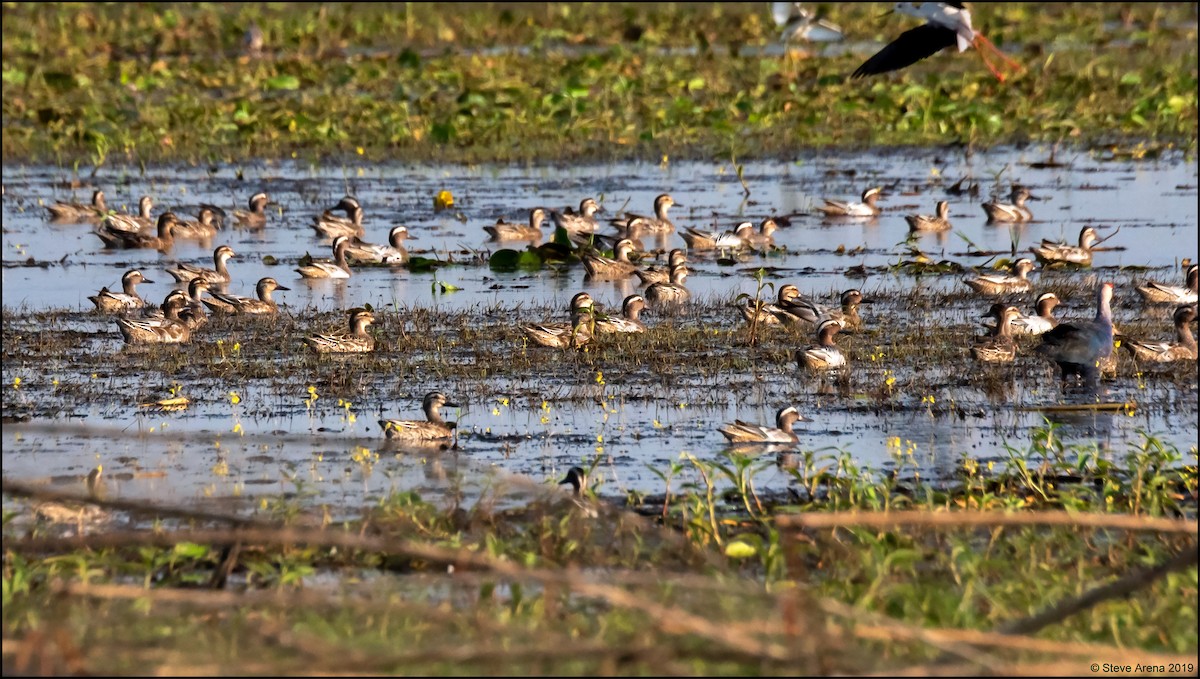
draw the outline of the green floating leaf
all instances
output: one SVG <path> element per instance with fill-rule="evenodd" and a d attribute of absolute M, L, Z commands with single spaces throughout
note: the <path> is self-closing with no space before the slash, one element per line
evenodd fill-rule
<path fill-rule="evenodd" d="M 555 242 L 544 244 L 533 249 L 542 262 L 564 262 L 569 261 L 574 258 L 574 250 L 568 245 L 565 246 Z"/>
<path fill-rule="evenodd" d="M 724 551 L 725 555 L 730 558 L 741 559 L 754 557 L 757 553 L 757 549 L 753 546 L 738 539 L 727 544 Z"/>
<path fill-rule="evenodd" d="M 442 281 L 434 281 L 434 291 L 437 292 L 439 288 L 442 293 L 448 293 L 463 290 L 459 287 Z"/>
<path fill-rule="evenodd" d="M 541 268 L 543 261 L 537 252 L 527 250 L 520 252 L 509 249 L 502 249 L 492 254 L 489 260 L 489 267 L 495 271 L 514 271 L 518 269 L 536 270 Z"/>
<path fill-rule="evenodd" d="M 262 264 L 271 266 L 278 265 L 278 260 L 275 256 L 271 255 L 265 255 L 262 259 Z"/>
<path fill-rule="evenodd" d="M 415 272 L 425 272 L 433 270 L 441 266 L 446 262 L 440 260 L 416 256 L 411 256 L 408 262 L 408 270 Z"/>
<path fill-rule="evenodd" d="M 265 85 L 268 90 L 297 90 L 300 86 L 300 80 L 296 76 L 290 75 L 277 75 L 266 80 Z"/>

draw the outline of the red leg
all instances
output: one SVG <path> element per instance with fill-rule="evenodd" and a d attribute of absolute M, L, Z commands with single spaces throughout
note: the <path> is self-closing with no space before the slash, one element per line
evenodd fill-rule
<path fill-rule="evenodd" d="M 1010 67 L 1024 72 L 1024 67 L 1014 60 L 1009 57 L 995 46 L 988 38 L 981 33 L 976 32 L 976 37 L 978 41 L 990 49 L 993 53 L 997 55 Z"/>
<path fill-rule="evenodd" d="M 973 43 L 979 56 L 991 73 L 1002 83 L 1006 80 L 1005 76 L 995 68 L 989 60 L 985 52 L 980 46 L 980 41 L 981 35 L 977 33 L 976 38 Z"/>

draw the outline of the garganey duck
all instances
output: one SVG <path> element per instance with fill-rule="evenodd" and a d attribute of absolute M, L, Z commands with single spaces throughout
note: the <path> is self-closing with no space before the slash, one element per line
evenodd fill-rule
<path fill-rule="evenodd" d="M 347 260 L 354 262 L 395 264 L 406 264 L 410 257 L 402 242 L 409 237 L 407 226 L 396 225 L 389 232 L 388 245 L 370 244 L 357 239 L 353 239 L 346 252 Z"/>
<path fill-rule="evenodd" d="M 370 352 L 375 348 L 375 340 L 366 330 L 367 326 L 374 322 L 374 316 L 371 310 L 363 308 L 355 308 L 348 311 L 350 333 L 333 335 L 315 335 L 306 337 L 302 340 L 314 351 L 318 353 L 337 353 Z"/>
<path fill-rule="evenodd" d="M 1013 333 L 1033 335 L 1040 335 L 1050 331 L 1057 326 L 1058 320 L 1053 316 L 1053 311 L 1060 303 L 1059 298 L 1052 292 L 1047 292 L 1039 296 L 1035 302 L 1035 314 L 1028 316 L 1020 316 L 1011 322 Z"/>
<path fill-rule="evenodd" d="M 95 233 L 104 243 L 105 247 L 123 249 L 151 248 L 161 250 L 167 250 L 173 247 L 174 239 L 173 230 L 177 219 L 173 212 L 164 212 L 157 220 L 157 235 L 151 235 L 142 231 L 130 231 L 108 228 L 111 220 L 105 219 Z"/>
<path fill-rule="evenodd" d="M 183 343 L 189 341 L 191 329 L 180 317 L 178 312 L 186 306 L 186 297 L 176 290 L 163 301 L 162 308 L 163 318 L 146 317 L 141 319 L 121 318 L 116 319 L 117 326 L 127 344 L 152 343 Z"/>
<path fill-rule="evenodd" d="M 588 476 L 585 470 L 577 466 L 573 466 L 567 471 L 566 475 L 562 480 L 558 482 L 558 485 L 570 485 L 572 488 L 572 494 L 576 497 L 580 497 L 587 491 L 588 483 Z"/>
<path fill-rule="evenodd" d="M 286 291 L 291 290 L 279 284 L 274 278 L 264 277 L 256 285 L 257 298 L 245 297 L 210 291 L 212 300 L 204 300 L 204 304 L 215 313 L 223 313 L 262 315 L 274 314 L 278 312 L 278 306 L 272 298 L 272 292 L 276 290 Z"/>
<path fill-rule="evenodd" d="M 882 187 L 874 187 L 866 189 L 862 194 L 860 202 L 848 202 L 832 199 L 822 199 L 826 205 L 816 207 L 817 210 L 827 217 L 875 217 L 881 214 L 881 210 L 876 204 L 882 193 Z"/>
<path fill-rule="evenodd" d="M 1176 342 L 1145 342 L 1124 340 L 1122 344 L 1138 361 L 1167 362 L 1197 359 L 1197 342 L 1189 326 L 1197 317 L 1197 308 L 1195 304 L 1187 306 L 1179 306 L 1173 314 L 1176 333 Z"/>
<path fill-rule="evenodd" d="M 741 248 L 748 244 L 750 235 L 754 233 L 754 224 L 748 220 L 739 224 L 731 231 L 717 232 L 701 231 L 691 227 L 685 227 L 684 231 L 680 233 L 689 250 L 708 250 L 717 249 L 724 250 Z"/>
<path fill-rule="evenodd" d="M 738 307 L 742 316 L 747 323 L 754 323 L 757 315 L 757 323 L 771 325 L 795 325 L 802 320 L 788 310 L 789 305 L 801 299 L 801 294 L 797 286 L 789 284 L 780 287 L 777 294 L 777 303 L 762 303 L 761 305 L 754 300 L 747 300 L 746 304 Z"/>
<path fill-rule="evenodd" d="M 689 274 L 685 265 L 679 265 L 671 268 L 670 281 L 665 283 L 655 283 L 648 286 L 645 292 L 645 297 L 655 308 L 680 304 L 690 298 L 690 293 L 683 284 Z"/>
<path fill-rule="evenodd" d="M 593 198 L 582 199 L 578 212 L 573 212 L 569 209 L 562 212 L 551 210 L 550 216 L 556 227 L 565 229 L 569 233 L 593 233 L 599 228 L 599 223 L 595 215 L 603 211 Z"/>
<path fill-rule="evenodd" d="M 443 420 L 439 412 L 441 407 L 460 407 L 457 403 L 450 402 L 444 394 L 435 390 L 425 395 L 422 406 L 426 417 L 426 421 L 418 421 L 383 419 L 377 421 L 387 438 L 411 441 L 431 441 L 451 438 L 455 435 L 456 423 L 452 422 L 448 423 Z"/>
<path fill-rule="evenodd" d="M 1149 281 L 1144 285 L 1137 287 L 1138 292 L 1147 303 L 1197 304 L 1198 280 L 1198 265 L 1192 263 L 1185 272 L 1185 287 L 1172 286 Z"/>
<path fill-rule="evenodd" d="M 1026 292 L 1032 290 L 1032 282 L 1028 280 L 1027 274 L 1036 268 L 1033 261 L 1027 258 L 1020 258 L 1011 266 L 1016 275 L 981 275 L 974 278 L 963 279 L 963 283 L 980 294 L 991 295 L 999 295 L 1017 292 Z"/>
<path fill-rule="evenodd" d="M 593 251 L 585 252 L 581 257 L 585 269 L 589 278 L 626 278 L 634 273 L 636 266 L 629 258 L 634 249 L 631 239 L 621 239 L 614 245 L 614 258 L 606 257 Z"/>
<path fill-rule="evenodd" d="M 660 194 L 654 200 L 654 217 L 650 217 L 627 212 L 623 217 L 610 220 L 610 224 L 617 227 L 619 231 L 624 232 L 650 233 L 654 234 L 671 232 L 675 230 L 675 226 L 668 216 L 668 212 L 672 206 L 682 207 L 668 194 Z"/>
<path fill-rule="evenodd" d="M 137 215 L 120 213 L 109 214 L 103 218 L 100 229 L 107 232 L 137 232 L 154 225 L 155 221 L 151 214 L 153 207 L 153 200 L 148 196 L 142 196 L 139 200 L 139 211 Z"/>
<path fill-rule="evenodd" d="M 483 226 L 484 231 L 488 233 L 491 240 L 497 241 L 506 240 L 540 240 L 542 236 L 542 229 L 546 216 L 546 209 L 540 207 L 531 209 L 528 224 L 523 224 L 508 222 L 498 219 L 495 224 Z"/>
<path fill-rule="evenodd" d="M 38 519 L 52 523 L 75 524 L 81 533 L 86 525 L 103 523 L 112 519 L 111 514 L 97 505 L 67 501 L 49 501 L 38 503 L 31 508 Z M 104 495 L 102 478 L 103 466 L 98 464 L 85 478 L 88 499 L 102 499 Z"/>
<path fill-rule="evenodd" d="M 1080 375 L 1090 385 L 1095 385 L 1099 377 L 1100 362 L 1112 354 L 1114 333 L 1112 321 L 1111 302 L 1114 285 L 1110 282 L 1104 282 L 1097 291 L 1097 311 L 1093 321 L 1082 323 L 1061 323 L 1048 332 L 1041 335 L 1043 341 L 1036 351 L 1060 366 L 1064 382 L 1070 375 Z"/>
<path fill-rule="evenodd" d="M 592 327 L 595 318 L 594 309 L 594 301 L 588 293 L 580 292 L 573 296 L 570 302 L 571 321 L 567 323 L 554 323 L 530 324 L 522 326 L 522 330 L 532 341 L 541 346 L 557 348 L 579 348 L 591 341 L 593 337 Z"/>
<path fill-rule="evenodd" d="M 796 358 L 799 364 L 810 371 L 817 372 L 837 369 L 846 366 L 847 360 L 844 354 L 836 345 L 833 339 L 834 335 L 842 329 L 844 325 L 840 319 L 826 318 L 819 323 L 816 330 L 819 343 L 806 349 L 797 350 Z"/>
<path fill-rule="evenodd" d="M 140 283 L 153 283 L 138 270 L 133 269 L 126 272 L 121 279 L 123 292 L 110 292 L 107 287 L 102 288 L 97 295 L 89 297 L 99 311 L 107 313 L 124 313 L 132 310 L 145 308 L 145 301 L 136 293 L 136 285 Z"/>
<path fill-rule="evenodd" d="M 639 318 L 640 313 L 646 306 L 645 299 L 640 295 L 634 294 L 626 297 L 623 302 L 621 316 L 612 316 L 601 314 L 596 315 L 595 325 L 597 330 L 602 333 L 639 333 L 645 331 L 645 326 Z"/>
<path fill-rule="evenodd" d="M 1014 185 L 1011 191 L 1011 204 L 992 201 L 983 203 L 982 208 L 987 215 L 989 223 L 1004 222 L 1026 222 L 1034 220 L 1031 210 L 1026 206 L 1026 200 L 1035 199 L 1024 186 Z"/>
<path fill-rule="evenodd" d="M 971 349 L 971 355 L 975 360 L 994 363 L 1003 362 L 1011 362 L 1015 359 L 1017 346 L 1012 334 L 1012 323 L 1021 316 L 1020 310 L 1014 306 L 1008 306 L 1001 303 L 994 303 L 985 318 L 996 319 L 996 325 L 988 336 L 978 339 Z"/>
<path fill-rule="evenodd" d="M 249 211 L 243 211 L 238 210 L 233 212 L 235 223 L 239 226 L 246 228 L 256 229 L 265 227 L 266 223 L 266 214 L 265 210 L 270 201 L 268 195 L 264 192 L 259 192 L 250 197 L 248 203 Z"/>
<path fill-rule="evenodd" d="M 1079 235 L 1078 246 L 1043 239 L 1040 245 L 1031 247 L 1030 251 L 1036 255 L 1039 261 L 1046 263 L 1062 262 L 1084 266 L 1091 266 L 1093 254 L 1092 246 L 1099 240 L 1096 231 L 1091 227 L 1083 227 Z"/>
<path fill-rule="evenodd" d="M 953 227 L 949 220 L 949 201 L 937 201 L 936 208 L 936 215 L 932 216 L 923 214 L 905 215 L 905 219 L 911 232 L 937 232 L 949 230 Z"/>
<path fill-rule="evenodd" d="M 49 212 L 51 220 L 62 222 L 88 222 L 97 221 L 105 217 L 108 211 L 103 190 L 95 190 L 93 194 L 92 203 L 88 205 L 60 201 L 45 207 Z"/>
<path fill-rule="evenodd" d="M 643 286 L 651 285 L 655 283 L 666 283 L 670 281 L 670 270 L 678 266 L 681 266 L 687 263 L 687 259 L 685 251 L 681 249 L 674 249 L 670 251 L 668 258 L 668 266 L 664 268 L 656 267 L 650 267 L 644 270 L 637 270 L 634 272 L 640 280 Z"/>
<path fill-rule="evenodd" d="M 196 220 L 177 220 L 174 232 L 176 238 L 206 239 L 215 236 L 219 229 L 219 222 L 218 215 L 211 206 L 200 206 Z"/>
<path fill-rule="evenodd" d="M 739 420 L 719 428 L 719 432 L 729 441 L 733 443 L 795 443 L 799 441 L 798 435 L 792 430 L 795 422 L 808 420 L 800 415 L 797 409 L 793 405 L 779 409 L 776 416 L 776 427 L 771 427 L 750 423 Z"/>
<path fill-rule="evenodd" d="M 173 269 L 166 269 L 168 273 L 179 283 L 189 282 L 194 279 L 198 278 L 212 284 L 222 284 L 230 282 L 231 278 L 226 265 L 227 261 L 237 255 L 229 245 L 221 245 L 215 249 L 213 254 L 214 268 L 210 269 L 186 263 L 179 264 Z"/>
<path fill-rule="evenodd" d="M 350 239 L 346 236 L 338 236 L 333 240 L 332 247 L 334 258 L 330 260 L 314 260 L 307 264 L 295 269 L 304 278 L 314 279 L 321 278 L 332 278 L 336 279 L 349 278 L 351 273 L 347 259 L 347 252 L 350 245 Z"/>
<path fill-rule="evenodd" d="M 789 295 L 781 307 L 787 312 L 789 320 L 799 321 L 815 327 L 825 320 L 829 319 L 840 321 L 844 327 L 857 328 L 861 326 L 861 319 L 858 311 L 859 305 L 867 302 L 859 289 L 850 289 L 843 292 L 839 297 L 840 309 L 829 309 L 811 299 L 798 294 L 794 296 Z"/>
<path fill-rule="evenodd" d="M 362 226 L 363 216 L 363 209 L 356 199 L 346 195 L 333 207 L 325 211 L 322 215 L 313 217 L 311 225 L 318 235 L 330 238 L 341 236 L 360 238 L 366 235 Z M 343 218 L 332 214 L 333 210 L 344 210 L 348 217 Z"/>

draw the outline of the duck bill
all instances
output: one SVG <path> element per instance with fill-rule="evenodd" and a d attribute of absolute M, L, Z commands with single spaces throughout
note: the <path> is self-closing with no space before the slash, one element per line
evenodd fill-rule
<path fill-rule="evenodd" d="M 275 289 L 275 290 L 280 291 L 290 291 L 291 289 L 287 287 L 281 285 L 277 285 Z"/>

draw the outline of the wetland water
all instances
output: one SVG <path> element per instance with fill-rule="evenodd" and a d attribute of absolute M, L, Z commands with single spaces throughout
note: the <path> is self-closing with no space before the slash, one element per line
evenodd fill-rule
<path fill-rule="evenodd" d="M 1089 271 L 1035 271 L 1033 293 L 1008 297 L 1028 314 L 1038 293 L 1055 290 L 1064 300 L 1059 319 L 1087 319 L 1095 313 L 1092 290 L 1101 279 L 1116 282 L 1115 325 L 1141 339 L 1171 339 L 1171 306 L 1144 306 L 1132 285 L 1146 278 L 1181 285 L 1180 259 L 1197 255 L 1197 166 L 1180 157 L 1134 162 L 1060 149 L 1053 167 L 1046 147 L 965 154 L 947 149 L 851 154 L 744 163 L 747 199 L 731 165 L 700 162 L 579 166 L 434 166 L 277 163 L 210 168 L 172 167 L 103 171 L 93 185 L 106 191 L 109 206 L 126 212 L 142 194 L 191 219 L 199 202 L 244 210 L 248 195 L 264 189 L 275 203 L 264 231 L 226 230 L 208 244 L 179 240 L 172 251 L 106 250 L 87 224 L 48 224 L 43 205 L 67 198 L 87 202 L 92 188 L 62 189 L 70 170 L 7 164 L 3 171 L 4 416 L 32 419 L 4 426 L 5 475 L 68 484 L 103 463 L 110 493 L 126 497 L 233 501 L 294 492 L 353 514 L 388 490 L 476 495 L 493 468 L 544 482 L 602 454 L 600 495 L 663 492 L 662 482 L 647 466 L 663 471 L 684 452 L 712 460 L 728 448 L 717 427 L 736 418 L 770 424 L 778 407 L 793 403 L 810 422 L 798 423 L 799 450 L 849 458 L 876 471 L 907 455 L 934 476 L 950 472 L 964 455 L 986 460 L 1004 457 L 1006 444 L 1024 450 L 1048 416 L 1065 442 L 1099 446 L 1100 454 L 1119 454 L 1149 433 L 1190 453 L 1197 439 L 1196 363 L 1135 367 L 1123 351 L 1117 376 L 1105 383 L 1108 401 L 1137 401 L 1136 411 L 1054 415 L 1036 409 L 1061 401 L 1056 372 L 1025 344 L 1014 366 L 983 370 L 966 351 L 991 300 L 971 294 L 957 273 L 913 275 L 890 267 L 911 258 L 904 214 L 933 214 L 936 200 L 950 200 L 953 233 L 921 236 L 913 243 L 933 259 L 981 266 L 993 258 L 969 254 L 968 240 L 983 251 L 1026 250 L 1044 237 L 1074 242 L 1082 225 L 1094 225 L 1107 240 Z M 729 229 L 740 220 L 807 212 L 821 196 L 849 200 L 875 184 L 886 187 L 877 220 L 828 221 L 801 213 L 774 236 L 781 250 L 724 265 L 705 252 L 690 257 L 692 309 L 674 317 L 647 312 L 648 337 L 627 340 L 633 357 L 614 365 L 520 343 L 517 323 L 563 318 L 569 297 L 582 289 L 613 310 L 638 282 L 585 282 L 582 266 L 501 274 L 480 263 L 479 254 L 524 243 L 489 244 L 481 227 L 499 217 L 522 222 L 534 205 L 560 209 L 596 196 L 610 218 L 622 209 L 649 214 L 655 195 L 668 191 L 680 205 L 670 213 L 677 226 Z M 257 321 L 251 334 L 234 319 L 215 319 L 181 349 L 127 350 L 111 319 L 94 314 L 87 297 L 135 267 L 156 283 L 138 288 L 146 299 L 159 303 L 171 286 L 165 267 L 179 260 L 211 267 L 213 247 L 233 246 L 231 293 L 252 296 L 255 281 L 270 274 L 285 286 L 279 323 Z M 864 329 L 837 336 L 854 367 L 847 388 L 829 393 L 797 370 L 791 350 L 813 344 L 813 336 L 764 331 L 763 345 L 749 348 L 734 298 L 755 292 L 758 267 L 776 287 L 790 282 L 830 306 L 842 290 L 859 287 L 873 303 L 861 307 Z M 293 271 L 300 255 L 329 256 L 328 241 L 316 237 L 308 222 L 348 193 L 364 205 L 366 240 L 382 243 L 394 223 L 409 226 L 411 254 L 455 262 L 434 272 L 362 267 L 346 281 L 304 281 Z M 364 370 L 362 358 L 310 359 L 299 339 L 305 333 L 339 331 L 344 317 L 329 312 L 369 303 L 385 318 L 381 357 Z M 383 444 L 376 417 L 420 419 L 421 396 L 438 388 L 463 406 L 443 413 L 460 427 L 456 451 L 414 450 Z M 1031 187 L 1036 221 L 1016 227 L 987 224 L 979 203 L 1006 195 L 1013 180 Z M 284 367 L 281 372 L 228 380 L 187 367 L 190 353 Z M 61 310 L 43 323 L 68 345 L 57 352 L 27 347 L 31 313 Z M 650 362 L 669 332 L 711 343 L 680 351 L 678 371 Z M 169 396 L 175 382 L 193 403 L 183 412 L 157 413 L 137 405 Z M 783 491 L 792 477 L 770 468 L 755 479 L 759 491 Z M 482 350 L 490 361 L 528 362 L 528 370 L 473 369 Z M 947 189 L 965 176 L 980 184 L 978 197 L 948 195 Z M 456 209 L 434 214 L 433 198 L 441 189 L 453 192 Z M 674 233 L 656 246 L 684 247 Z M 355 374 L 348 384 L 329 378 L 339 371 Z M 318 400 L 306 403 L 308 385 L 317 383 Z M 435 280 L 461 288 L 444 294 Z"/>

